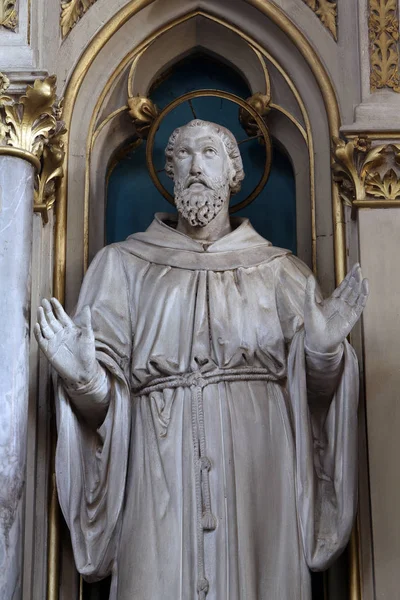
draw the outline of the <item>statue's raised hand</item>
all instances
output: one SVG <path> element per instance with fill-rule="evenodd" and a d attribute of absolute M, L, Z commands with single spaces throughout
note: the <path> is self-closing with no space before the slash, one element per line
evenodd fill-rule
<path fill-rule="evenodd" d="M 95 342 L 93 330 L 91 324 L 91 315 L 90 308 L 86 305 L 79 316 L 80 325 L 76 324 L 66 313 L 57 299 L 51 297 L 51 301 L 43 300 L 42 305 L 38 310 L 38 322 L 33 329 L 39 346 L 55 369 L 68 385 L 73 388 L 77 388 L 88 383 L 97 374 L 98 364 L 95 355 Z"/>
<path fill-rule="evenodd" d="M 309 349 L 318 352 L 327 353 L 336 351 L 340 343 L 344 341 L 361 315 L 366 303 L 369 291 L 367 279 L 362 279 L 360 264 L 356 263 L 340 285 L 336 289 L 330 297 L 317 304 L 315 297 L 315 280 L 312 276 L 308 278 L 305 297 L 304 316 L 304 325 L 306 337 L 306 344 Z"/>

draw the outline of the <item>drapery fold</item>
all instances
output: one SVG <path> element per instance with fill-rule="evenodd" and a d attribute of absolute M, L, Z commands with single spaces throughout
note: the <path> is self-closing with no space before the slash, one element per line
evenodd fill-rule
<path fill-rule="evenodd" d="M 125 493 L 131 423 L 131 406 L 130 393 L 125 380 L 116 371 L 115 364 L 102 355 L 102 363 L 112 371 L 108 410 L 102 426 L 96 430 L 81 417 L 74 408 L 61 382 L 57 381 L 58 411 L 58 437 L 56 459 L 56 475 L 60 504 L 65 519 L 70 529 L 75 560 L 78 571 L 89 581 L 101 579 L 110 574 L 116 557 L 119 531 L 121 524 L 123 502 Z"/>
<path fill-rule="evenodd" d="M 288 389 L 293 420 L 296 455 L 296 486 L 298 506 L 298 516 L 305 556 L 309 568 L 316 571 L 328 568 L 345 547 L 350 535 L 356 508 L 357 496 L 357 414 L 359 387 L 357 358 L 353 349 L 348 343 L 344 341 L 342 373 L 337 377 L 336 388 L 323 420 L 317 405 L 314 410 L 308 401 L 307 382 L 306 355 L 304 349 L 304 330 L 299 330 L 292 339 L 288 360 Z M 322 354 L 319 360 L 320 364 L 318 369 L 318 359 L 314 354 L 312 374 L 314 386 L 319 384 L 315 381 L 317 371 L 319 375 L 319 380 L 323 384 L 325 371 L 329 379 L 329 372 L 326 368 L 329 361 Z"/>

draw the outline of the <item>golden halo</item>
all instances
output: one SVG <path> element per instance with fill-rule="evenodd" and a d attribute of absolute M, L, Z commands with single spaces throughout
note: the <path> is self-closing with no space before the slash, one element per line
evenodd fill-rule
<path fill-rule="evenodd" d="M 158 190 L 170 203 L 174 205 L 174 200 L 172 196 L 166 189 L 159 180 L 153 161 L 153 152 L 155 136 L 162 120 L 174 109 L 181 104 L 197 97 L 217 97 L 229 100 L 235 103 L 245 110 L 248 111 L 257 124 L 265 142 L 265 151 L 266 155 L 265 160 L 264 171 L 260 180 L 254 190 L 242 201 L 230 207 L 230 212 L 234 213 L 251 203 L 259 194 L 264 187 L 268 179 L 270 173 L 272 153 L 272 147 L 269 133 L 263 119 L 259 114 L 247 101 L 232 93 L 220 90 L 207 89 L 203 89 L 186 93 L 174 100 L 161 111 L 152 124 L 148 137 L 146 147 L 146 162 L 151 179 Z"/>

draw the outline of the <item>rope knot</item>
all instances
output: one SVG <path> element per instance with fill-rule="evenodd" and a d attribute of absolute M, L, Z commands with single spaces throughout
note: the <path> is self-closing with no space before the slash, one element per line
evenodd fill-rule
<path fill-rule="evenodd" d="M 200 469 L 203 471 L 207 471 L 208 473 L 211 469 L 211 463 L 210 459 L 206 456 L 202 456 L 200 459 Z"/>
<path fill-rule="evenodd" d="M 207 383 L 203 377 L 201 372 L 197 371 L 193 372 L 188 375 L 186 380 L 188 385 L 193 388 L 194 387 L 198 387 L 202 389 L 207 385 Z"/>
<path fill-rule="evenodd" d="M 208 592 L 209 590 L 209 583 L 207 579 L 205 578 L 200 578 L 198 581 L 197 586 L 197 590 L 199 594 L 204 594 L 205 596 Z"/>
<path fill-rule="evenodd" d="M 203 530 L 208 531 L 213 531 L 216 529 L 217 525 L 217 521 L 215 516 L 208 510 L 207 510 L 203 513 L 201 521 Z"/>

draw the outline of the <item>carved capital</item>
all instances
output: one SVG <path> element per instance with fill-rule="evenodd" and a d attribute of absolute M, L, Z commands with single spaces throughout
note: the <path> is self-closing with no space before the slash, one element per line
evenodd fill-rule
<path fill-rule="evenodd" d="M 158 115 L 159 112 L 155 104 L 149 98 L 140 96 L 139 95 L 128 98 L 129 114 L 133 121 L 138 136 L 143 139 L 147 138 L 151 126 Z"/>
<path fill-rule="evenodd" d="M 400 92 L 399 51 L 399 25 L 397 0 L 369 0 L 369 18 L 368 23 L 370 47 L 370 87 L 371 91 L 375 91 L 380 88 L 390 88 L 396 92 Z"/>
<path fill-rule="evenodd" d="M 61 10 L 60 25 L 62 33 L 62 37 L 65 38 L 81 18 L 96 1 L 97 0 L 70 0 L 66 2 L 62 1 L 61 4 Z"/>
<path fill-rule="evenodd" d="M 325 27 L 331 34 L 335 41 L 337 41 L 337 4 L 336 0 L 303 0 L 311 9 L 317 16 Z"/>
<path fill-rule="evenodd" d="M 16 0 L 0 0 L 0 26 L 4 27 L 11 30 L 15 31 L 17 27 L 18 23 L 18 16 L 16 6 Z"/>
<path fill-rule="evenodd" d="M 356 208 L 377 208 L 400 207 L 400 144 L 395 143 L 381 144 L 376 144 L 366 136 L 360 136 L 350 140 L 345 139 L 333 138 L 332 152 L 333 158 L 332 170 L 334 179 L 338 186 L 339 193 L 343 202 L 353 208 L 353 216 Z"/>
<path fill-rule="evenodd" d="M 43 80 L 37 79 L 32 86 L 28 86 L 26 93 L 17 101 L 5 95 L 0 95 L 0 154 L 9 154 L 22 157 L 34 164 L 37 171 L 34 194 L 34 210 L 41 213 L 44 222 L 48 222 L 48 211 L 53 206 L 55 199 L 55 186 L 63 174 L 62 166 L 64 157 L 62 136 L 66 131 L 61 119 L 62 113 L 62 101 L 56 99 L 56 76 L 51 76 Z M 0 86 L 3 92 L 7 89 L 9 82 L 5 75 L 0 74 Z"/>

